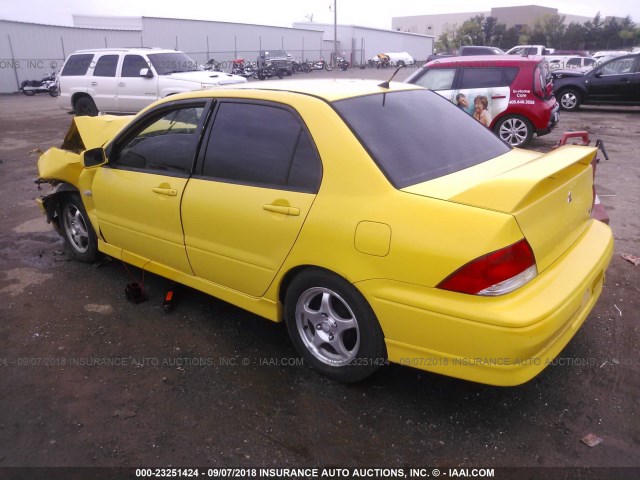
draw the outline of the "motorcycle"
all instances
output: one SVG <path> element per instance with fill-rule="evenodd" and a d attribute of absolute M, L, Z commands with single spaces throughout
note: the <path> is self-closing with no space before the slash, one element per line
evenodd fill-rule
<path fill-rule="evenodd" d="M 232 68 L 231 73 L 237 75 L 246 77 L 253 76 L 256 70 L 255 66 L 251 62 L 247 62 L 242 58 L 237 58 L 232 61 Z"/>
<path fill-rule="evenodd" d="M 305 73 L 310 73 L 311 69 L 311 65 L 307 60 L 300 62 L 293 60 L 292 63 L 293 72 L 298 73 L 304 72 Z"/>
<path fill-rule="evenodd" d="M 311 62 L 311 70 L 322 70 L 324 69 L 328 71 L 332 71 L 333 70 L 333 66 L 329 63 L 327 62 L 323 59 L 317 61 Z"/>
<path fill-rule="evenodd" d="M 28 96 L 32 96 L 38 93 L 43 93 L 47 92 L 51 96 L 56 98 L 59 94 L 59 86 L 56 73 L 52 72 L 51 74 L 46 75 L 40 80 L 26 80 L 21 83 L 20 90 L 22 93 Z"/>
<path fill-rule="evenodd" d="M 207 63 L 203 66 L 204 70 L 209 71 L 221 71 L 221 63 L 217 61 L 214 59 L 209 59 Z"/>
<path fill-rule="evenodd" d="M 272 64 L 268 65 L 265 65 L 261 67 L 257 68 L 254 78 L 258 78 L 260 80 L 264 80 L 276 76 L 281 80 L 284 76 L 284 70 L 279 68 Z"/>
<path fill-rule="evenodd" d="M 391 61 L 389 56 L 385 54 L 379 54 L 377 55 L 378 59 L 376 64 L 376 68 L 387 68 L 391 66 Z"/>
<path fill-rule="evenodd" d="M 342 56 L 338 56 L 336 60 L 336 64 L 338 67 L 340 71 L 347 71 L 347 70 L 350 66 L 348 61 L 343 57 Z"/>

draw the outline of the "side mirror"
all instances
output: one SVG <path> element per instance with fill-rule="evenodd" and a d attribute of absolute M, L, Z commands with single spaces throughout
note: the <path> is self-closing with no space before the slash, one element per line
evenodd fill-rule
<path fill-rule="evenodd" d="M 140 70 L 139 76 L 147 78 L 153 78 L 153 72 L 148 68 L 144 68 Z"/>
<path fill-rule="evenodd" d="M 95 148 L 84 151 L 81 155 L 82 163 L 85 168 L 93 168 L 98 167 L 107 163 L 106 155 L 104 149 L 100 147 L 101 148 Z"/>

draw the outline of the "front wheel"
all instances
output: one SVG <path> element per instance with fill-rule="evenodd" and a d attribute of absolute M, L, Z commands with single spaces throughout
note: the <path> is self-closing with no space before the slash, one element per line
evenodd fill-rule
<path fill-rule="evenodd" d="M 564 110 L 569 111 L 574 111 L 578 109 L 581 103 L 581 97 L 580 93 L 576 90 L 572 89 L 566 89 L 562 90 L 559 96 L 560 103 L 560 107 Z"/>
<path fill-rule="evenodd" d="M 386 349 L 382 330 L 372 309 L 357 289 L 344 279 L 323 270 L 312 269 L 301 273 L 293 280 L 286 293 L 285 300 L 285 319 L 291 340 L 297 350 L 311 366 L 324 375 L 342 382 L 357 382 L 369 376 L 382 365 L 386 363 Z"/>
<path fill-rule="evenodd" d="M 508 115 L 499 120 L 494 127 L 494 132 L 504 141 L 513 147 L 523 147 L 529 143 L 533 135 L 533 125 L 525 118 L 518 115 Z"/>
<path fill-rule="evenodd" d="M 87 96 L 83 96 L 76 101 L 74 109 L 77 116 L 97 116 L 98 110 L 92 98 Z"/>
<path fill-rule="evenodd" d="M 59 89 L 57 85 L 54 85 L 50 87 L 48 91 L 50 96 L 53 97 L 57 97 L 59 94 Z"/>
<path fill-rule="evenodd" d="M 75 194 L 71 194 L 61 202 L 59 209 L 59 220 L 64 239 L 72 254 L 75 258 L 81 261 L 90 263 L 96 260 L 98 254 L 97 241 L 97 237 L 79 195 Z"/>
<path fill-rule="evenodd" d="M 327 71 L 331 71 L 333 70 L 333 66 L 329 63 L 327 62 L 326 61 L 324 66 L 326 70 Z"/>

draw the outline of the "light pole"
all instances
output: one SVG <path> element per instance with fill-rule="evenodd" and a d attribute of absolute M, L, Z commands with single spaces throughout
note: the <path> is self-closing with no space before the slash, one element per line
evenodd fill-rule
<path fill-rule="evenodd" d="M 337 62 L 337 0 L 334 0 L 334 54 L 333 63 Z"/>
<path fill-rule="evenodd" d="M 337 60 L 337 0 L 334 0 L 333 6 L 334 20 L 334 47 L 333 58 L 331 62 L 329 62 L 333 65 Z M 332 6 L 330 4 L 329 7 L 330 11 L 332 10 Z"/>

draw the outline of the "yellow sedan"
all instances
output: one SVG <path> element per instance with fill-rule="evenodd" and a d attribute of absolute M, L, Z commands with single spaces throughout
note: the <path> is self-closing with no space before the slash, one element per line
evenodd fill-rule
<path fill-rule="evenodd" d="M 346 383 L 361 380 L 389 361 L 487 384 L 516 385 L 529 380 L 545 368 L 577 332 L 599 297 L 614 245 L 609 227 L 591 218 L 594 147 L 564 146 L 546 155 L 511 148 L 462 111 L 434 93 L 413 85 L 362 81 L 294 81 L 180 94 L 156 103 L 134 117 L 76 117 L 61 148 L 51 148 L 38 159 L 39 177 L 53 188 L 38 201 L 77 259 L 91 263 L 102 253 L 202 291 L 276 322 L 285 321 L 293 344 L 308 363 L 324 374 Z"/>

